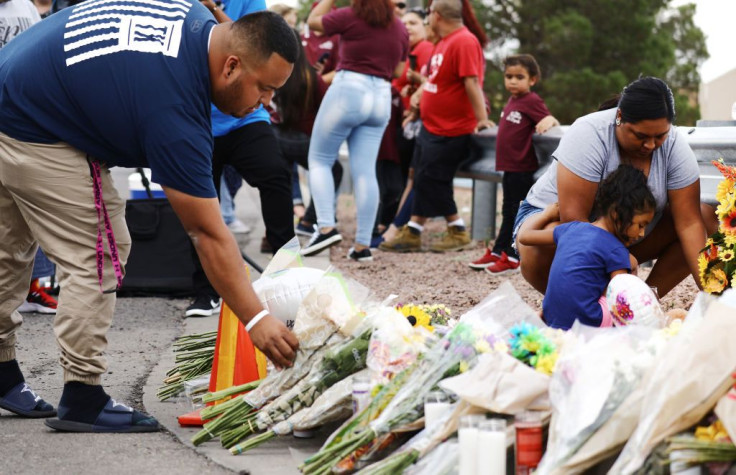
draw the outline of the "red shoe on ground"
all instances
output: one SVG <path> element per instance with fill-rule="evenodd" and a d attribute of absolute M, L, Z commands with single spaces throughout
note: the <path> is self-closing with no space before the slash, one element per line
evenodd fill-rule
<path fill-rule="evenodd" d="M 482 257 L 476 260 L 469 263 L 469 267 L 478 270 L 482 270 L 486 268 L 490 265 L 498 261 L 502 257 L 497 254 L 493 253 L 490 249 L 486 248 L 485 253 Z"/>
<path fill-rule="evenodd" d="M 31 284 L 28 295 L 26 300 L 18 309 L 19 312 L 31 312 L 47 314 L 55 314 L 57 307 L 57 301 L 45 292 L 43 288 L 40 287 L 38 279 L 34 279 Z"/>
<path fill-rule="evenodd" d="M 492 275 L 498 275 L 515 272 L 519 270 L 520 263 L 518 259 L 510 258 L 504 251 L 500 258 L 495 262 L 487 267 L 486 267 L 485 271 Z"/>

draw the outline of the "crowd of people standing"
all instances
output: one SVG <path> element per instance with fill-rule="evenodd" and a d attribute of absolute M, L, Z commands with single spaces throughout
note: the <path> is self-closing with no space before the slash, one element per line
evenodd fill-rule
<path fill-rule="evenodd" d="M 34 10 L 29 0 L 0 0 L 0 46 L 0 208 L 4 226 L 0 230 L 0 406 L 24 417 L 48 417 L 47 426 L 63 432 L 140 432 L 158 430 L 157 420 L 112 400 L 102 388 L 106 339 L 131 242 L 124 218 L 124 201 L 113 188 L 108 167 L 149 167 L 191 238 L 198 296 L 187 310 L 187 316 L 213 315 L 224 299 L 246 327 L 254 344 L 278 366 L 289 366 L 299 345 L 292 333 L 263 308 L 249 281 L 236 243 L 218 201 L 238 191 L 227 185 L 229 176 L 258 188 L 266 232 L 261 249 L 273 253 L 299 233 L 311 235 L 302 255 L 321 253 L 343 240 L 336 219 L 336 194 L 344 173 L 338 158 L 341 145 L 347 142 L 358 228 L 347 258 L 362 262 L 374 260 L 373 249 L 397 253 L 422 251 L 421 235 L 428 218 L 444 217 L 448 229 L 428 250 L 447 253 L 471 246 L 470 234 L 453 198 L 453 178 L 462 160 L 470 155 L 474 134 L 495 126 L 484 90 L 486 36 L 467 0 L 433 0 L 427 8 L 409 9 L 402 0 L 353 0 L 350 6 L 335 9 L 334 0 L 316 1 L 300 28 L 296 11 L 280 5 L 268 12 L 264 0 L 178 0 L 168 3 L 133 0 L 67 2 L 68 8 L 40 1 Z M 541 80 L 541 69 L 532 56 L 520 54 L 505 58 L 503 84 L 509 96 L 498 123 L 496 157 L 498 170 L 503 172 L 503 223 L 494 243 L 470 266 L 496 274 L 520 270 L 527 281 L 550 298 L 573 295 L 578 289 L 549 284 L 550 275 L 575 275 L 575 261 L 556 256 L 586 248 L 585 258 L 599 255 L 594 236 L 581 246 L 568 221 L 591 223 L 601 229 L 585 228 L 591 237 L 603 232 L 617 256 L 613 267 L 602 265 L 597 280 L 604 284 L 614 271 L 632 271 L 640 261 L 658 260 L 648 279 L 663 295 L 688 274 L 698 276 L 696 255 L 715 224 L 712 209 L 700 204 L 697 166 L 692 153 L 674 128 L 674 100 L 667 84 L 656 78 L 641 78 L 628 85 L 612 108 L 578 119 L 564 136 L 551 167 L 535 185 L 534 174 L 538 167 L 531 139 L 559 124 L 532 87 Z M 28 388 L 15 355 L 16 333 L 23 320 L 19 311 L 40 293 L 34 265 L 42 266 L 41 248 L 55 266 L 61 285 L 55 325 L 65 386 L 57 410 Z M 617 180 L 637 184 L 641 200 L 619 207 Z M 310 205 L 302 210 L 300 184 L 293 173 L 297 165 L 309 170 Z M 100 35 L 98 29 L 125 29 L 125 34 Z M 598 286 L 585 296 L 590 301 L 600 293 Z M 57 11 L 42 21 L 39 12 Z"/>

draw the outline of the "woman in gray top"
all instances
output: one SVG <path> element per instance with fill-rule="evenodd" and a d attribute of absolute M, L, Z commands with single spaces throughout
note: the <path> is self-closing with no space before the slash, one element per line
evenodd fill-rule
<path fill-rule="evenodd" d="M 517 214 L 514 237 L 521 259 L 522 276 L 538 291 L 545 293 L 550 268 L 555 252 L 555 247 L 528 246 L 519 243 L 517 237 L 520 230 L 532 228 L 539 217 L 534 215 L 550 204 L 558 202 L 561 221 L 589 221 L 598 184 L 621 164 L 629 164 L 644 171 L 657 202 L 656 213 L 643 238 L 628 249 L 638 262 L 658 259 L 647 280 L 663 296 L 690 273 L 699 286 L 697 256 L 704 245 L 706 234 L 716 231 L 717 223 L 713 207 L 700 203 L 699 168 L 695 157 L 686 140 L 672 125 L 675 115 L 673 94 L 664 81 L 646 76 L 633 82 L 624 89 L 617 107 L 590 114 L 577 120 L 563 136 L 557 149 L 553 154 L 554 162 L 530 191 Z"/>

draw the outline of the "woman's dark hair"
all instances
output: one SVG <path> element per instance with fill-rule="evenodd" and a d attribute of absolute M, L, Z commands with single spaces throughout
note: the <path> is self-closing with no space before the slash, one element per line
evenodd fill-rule
<path fill-rule="evenodd" d="M 315 93 L 314 92 L 317 87 L 317 73 L 309 63 L 302 45 L 298 41 L 299 53 L 291 75 L 284 85 L 276 91 L 273 100 L 277 104 L 282 126 L 286 129 L 291 129 L 301 119 L 305 112 L 312 110 Z"/>
<path fill-rule="evenodd" d="M 380 28 L 385 28 L 393 22 L 395 17 L 394 10 L 394 6 L 391 0 L 352 0 L 352 7 L 357 17 L 363 20 L 370 26 Z"/>
<path fill-rule="evenodd" d="M 603 180 L 598 188 L 595 200 L 595 216 L 611 215 L 615 214 L 614 226 L 617 237 L 623 237 L 627 228 L 632 222 L 635 215 L 644 212 L 656 210 L 656 200 L 647 185 L 647 178 L 642 171 L 629 165 L 620 165 L 616 170 Z"/>
<path fill-rule="evenodd" d="M 653 77 L 641 77 L 624 88 L 618 105 L 621 112 L 621 118 L 623 122 L 636 123 L 640 121 L 666 118 L 669 123 L 673 123 L 675 119 L 675 108 L 673 95 L 671 90 L 663 80 Z"/>
<path fill-rule="evenodd" d="M 538 64 L 533 56 L 528 54 L 519 54 L 506 57 L 503 62 L 504 70 L 510 66 L 520 66 L 527 70 L 531 78 L 536 78 L 538 81 L 541 80 L 541 71 Z"/>
<path fill-rule="evenodd" d="M 411 13 L 417 15 L 420 19 L 424 20 L 427 16 L 427 12 L 425 8 L 419 7 L 415 7 L 407 9 L 404 15 Z"/>
<path fill-rule="evenodd" d="M 487 36 L 476 16 L 473 8 L 469 0 L 462 0 L 462 15 L 463 23 L 468 29 L 478 40 L 482 48 L 485 48 L 488 42 Z"/>
<path fill-rule="evenodd" d="M 615 94 L 615 95 L 606 100 L 599 105 L 597 111 L 602 111 L 617 108 L 622 94 Z"/>

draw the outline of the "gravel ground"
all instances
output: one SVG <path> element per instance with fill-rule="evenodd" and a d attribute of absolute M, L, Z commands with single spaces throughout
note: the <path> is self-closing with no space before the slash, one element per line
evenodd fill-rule
<path fill-rule="evenodd" d="M 454 316 L 458 317 L 476 305 L 505 280 L 509 280 L 525 302 L 535 309 L 541 309 L 542 296 L 527 283 L 518 272 L 493 277 L 485 272 L 471 269 L 467 263 L 483 255 L 485 243 L 479 241 L 467 250 L 442 254 L 427 252 L 403 254 L 391 253 L 373 250 L 374 262 L 358 263 L 346 258 L 348 250 L 354 243 L 355 219 L 353 196 L 342 194 L 338 204 L 338 228 L 344 238 L 340 244 L 331 248 L 330 261 L 345 274 L 370 288 L 381 299 L 391 294 L 399 295 L 398 301 L 404 303 L 442 303 L 451 308 Z M 693 278 L 689 277 L 661 300 L 664 309 L 679 308 L 689 309 L 698 291 Z M 455 195 L 459 211 L 466 223 L 470 223 L 471 190 L 464 188 L 456 188 Z M 429 221 L 423 234 L 423 247 L 427 248 L 431 241 L 438 238 L 445 229 L 444 218 Z M 646 268 L 641 270 L 640 275 L 644 276 L 649 272 Z"/>

